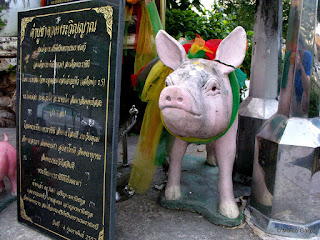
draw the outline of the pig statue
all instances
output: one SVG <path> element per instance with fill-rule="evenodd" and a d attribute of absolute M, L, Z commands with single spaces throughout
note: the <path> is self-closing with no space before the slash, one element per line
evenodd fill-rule
<path fill-rule="evenodd" d="M 200 58 L 189 59 L 182 45 L 164 31 L 162 30 L 156 35 L 156 45 L 159 58 L 163 64 L 174 70 L 166 79 L 166 86 L 160 94 L 159 105 L 162 121 L 167 130 L 176 137 L 169 155 L 169 167 L 168 180 L 165 191 L 165 199 L 170 200 L 177 200 L 181 197 L 180 182 L 182 158 L 190 141 L 195 143 L 199 139 L 206 141 L 207 162 L 219 166 L 219 178 L 218 182 L 219 198 L 219 213 L 233 220 L 239 216 L 239 210 L 234 198 L 232 178 L 232 173 L 236 150 L 236 136 L 238 124 L 237 114 L 232 124 L 231 119 L 233 107 L 233 98 L 232 89 L 228 75 L 241 65 L 244 59 L 247 45 L 245 30 L 241 27 L 237 27 L 219 44 L 214 61 Z"/>
<path fill-rule="evenodd" d="M 4 134 L 4 140 L 0 142 L 0 192 L 3 192 L 5 187 L 3 179 L 7 176 L 11 184 L 11 195 L 16 197 L 17 193 L 17 179 L 16 168 L 17 166 L 16 151 L 15 147 L 8 142 L 8 138 L 6 134 Z"/>

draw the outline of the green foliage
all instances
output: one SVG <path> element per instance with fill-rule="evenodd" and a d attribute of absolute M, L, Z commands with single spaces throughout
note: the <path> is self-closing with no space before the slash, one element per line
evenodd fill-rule
<path fill-rule="evenodd" d="M 255 1 L 253 0 L 227 0 L 229 1 L 222 0 L 218 0 L 215 7 L 218 7 L 223 10 L 224 13 L 229 14 L 236 16 L 236 20 L 237 24 L 238 25 L 242 26 L 246 31 L 253 31 L 254 27 L 255 6 Z"/>
<path fill-rule="evenodd" d="M 206 10 L 202 11 L 208 13 L 208 15 L 203 14 L 199 14 L 193 11 L 190 6 L 187 10 L 176 9 L 168 10 L 166 14 L 166 29 L 168 33 L 178 39 L 182 37 L 186 37 L 188 39 L 194 39 L 197 33 L 206 40 L 211 39 L 220 39 L 225 37 L 236 25 L 234 21 L 234 16 L 225 14 L 220 12 L 212 13 Z"/>
<path fill-rule="evenodd" d="M 167 0 L 166 25 L 166 31 L 171 35 L 177 39 L 184 37 L 188 39 L 194 39 L 196 34 L 199 34 L 204 40 L 215 39 L 221 39 L 225 37 L 237 26 L 243 26 L 247 33 L 248 45 L 247 53 L 241 68 L 247 75 L 248 79 L 250 76 L 252 46 L 254 26 L 254 19 L 256 6 L 256 0 L 215 0 L 212 6 L 213 10 L 211 11 L 204 9 L 199 0 Z M 291 0 L 283 0 L 283 35 L 286 36 L 289 12 Z"/>
<path fill-rule="evenodd" d="M 222 39 L 226 37 L 237 25 L 236 20 L 236 16 L 232 14 L 228 14 L 223 12 L 222 9 L 217 8 L 215 9 L 216 10 L 211 12 L 207 11 L 209 15 L 209 21 L 208 26 L 211 30 L 212 33 L 211 36 L 208 36 L 210 40 L 212 38 Z"/>
<path fill-rule="evenodd" d="M 5 25 L 6 27 L 6 23 L 0 18 L 0 31 Z M 2 13 L 2 10 L 6 9 L 4 7 L 0 7 L 0 17 L 2 16 L 1 11 Z"/>
<path fill-rule="evenodd" d="M 315 117 L 319 117 L 319 116 L 320 108 L 319 110 L 320 102 L 320 98 L 319 100 L 320 93 L 320 89 L 315 78 L 313 77 L 312 76 L 311 87 L 309 103 L 308 117 L 311 118 Z"/>
<path fill-rule="evenodd" d="M 187 10 L 190 6 L 194 6 L 198 11 L 202 11 L 200 0 L 167 0 L 167 10 L 168 8 L 170 12 L 173 9 L 179 9 L 183 11 Z"/>
<path fill-rule="evenodd" d="M 282 21 L 283 19 L 282 32 L 284 34 L 282 34 L 283 39 L 286 39 L 287 32 L 288 26 L 289 15 L 290 9 L 291 0 L 283 0 L 283 16 Z M 318 16 L 320 16 L 319 13 Z"/>
<path fill-rule="evenodd" d="M 16 67 L 18 66 L 14 65 L 14 66 L 10 64 L 7 70 L 6 71 L 7 73 L 11 73 L 16 74 L 16 70 L 17 72 Z"/>
<path fill-rule="evenodd" d="M 201 36 L 203 33 L 202 28 L 198 27 L 200 26 L 204 26 L 205 25 L 207 20 L 206 17 L 202 16 L 199 15 L 189 8 L 188 10 L 174 9 L 166 12 L 166 31 L 171 35 L 177 39 L 184 37 L 189 38 L 187 39 L 195 38 L 196 33 L 200 34 Z"/>

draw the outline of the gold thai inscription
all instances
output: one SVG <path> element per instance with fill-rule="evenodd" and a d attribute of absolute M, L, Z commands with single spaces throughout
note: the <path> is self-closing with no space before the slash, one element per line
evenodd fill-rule
<path fill-rule="evenodd" d="M 84 43 L 76 45 L 70 45 L 54 44 L 53 46 L 49 46 L 43 45 L 41 47 L 39 46 L 37 50 L 38 53 L 55 52 L 85 52 L 87 47 L 87 42 L 84 42 Z"/>
<path fill-rule="evenodd" d="M 47 148 L 48 149 L 56 150 L 59 154 L 65 153 L 72 154 L 77 156 L 89 158 L 91 162 L 95 160 L 99 161 L 102 160 L 102 155 L 98 153 L 90 151 L 87 150 L 82 147 L 78 147 L 74 146 L 70 143 L 66 144 L 60 144 L 42 139 L 41 140 L 27 137 L 26 135 L 23 135 L 22 139 L 22 143 L 28 143 L 28 144 Z M 90 141 L 92 146 L 95 142 L 99 142 L 100 137 L 96 137 L 89 134 L 81 134 L 80 136 L 81 140 L 86 141 Z M 43 128 L 45 127 L 40 127 Z"/>
<path fill-rule="evenodd" d="M 50 163 L 57 166 L 67 169 L 71 169 L 74 170 L 75 168 L 75 163 L 74 161 L 64 160 L 64 158 L 59 158 L 49 157 L 44 154 L 42 154 L 41 159 L 41 161 L 46 161 L 44 162 Z"/>
<path fill-rule="evenodd" d="M 58 62 L 60 61 L 51 60 L 47 62 L 45 62 L 42 60 L 39 61 L 41 62 L 34 62 L 33 67 L 34 70 L 39 69 L 51 68 L 54 69 L 77 69 L 75 68 L 85 69 L 90 68 L 90 64 L 91 60 L 89 59 L 86 60 L 81 62 L 78 62 L 73 59 L 69 60 L 71 61 L 64 61 Z"/>
<path fill-rule="evenodd" d="M 84 96 L 78 97 L 74 95 L 69 96 L 67 93 L 63 96 L 52 95 L 52 93 L 43 93 L 39 95 L 30 92 L 26 92 L 28 93 L 22 94 L 22 98 L 26 100 L 38 101 L 41 102 L 60 103 L 64 104 L 80 106 L 84 106 L 88 108 L 91 107 L 98 108 L 103 107 L 103 102 L 102 100 L 95 97 L 88 98 Z"/>
<path fill-rule="evenodd" d="M 38 174 L 48 177 L 49 177 L 55 180 L 59 180 L 59 181 L 67 183 L 81 188 L 82 184 L 82 181 L 80 180 L 73 179 L 70 175 L 59 173 L 55 173 L 47 170 L 47 168 L 41 169 L 43 168 L 38 168 L 37 170 Z"/>
<path fill-rule="evenodd" d="M 76 22 L 76 24 L 73 20 L 69 20 L 67 24 L 44 26 L 37 27 L 35 23 L 34 23 L 29 36 L 32 39 L 37 41 L 42 38 L 52 38 L 58 36 L 63 36 L 67 37 L 78 38 L 76 37 L 83 38 L 85 34 L 86 35 L 97 32 L 96 31 L 97 23 L 97 19 L 96 21 L 88 22 L 87 21 L 83 22 Z"/>
<path fill-rule="evenodd" d="M 47 197 L 45 198 L 49 200 L 45 202 L 41 202 L 39 201 L 34 199 L 34 197 L 39 197 L 44 196 L 40 194 L 35 194 L 38 192 L 32 191 L 28 189 L 28 195 L 32 193 L 37 195 L 32 195 L 33 197 L 30 197 L 25 194 L 23 197 L 23 200 L 43 209 L 49 210 L 49 211 L 57 214 L 84 225 L 94 229 L 94 230 L 98 230 L 99 228 L 100 223 L 94 223 L 74 215 L 70 210 L 71 209 L 74 211 L 79 211 L 77 210 L 73 210 L 77 208 L 70 207 L 72 205 L 66 205 L 64 206 L 61 201 L 59 201 L 53 198 Z M 81 213 L 88 219 L 89 219 L 93 216 L 91 212 L 84 210 L 78 208 L 80 213 Z M 60 206 L 64 207 L 62 208 L 56 208 Z M 87 216 L 92 216 L 90 217 Z"/>
<path fill-rule="evenodd" d="M 74 76 L 72 77 L 69 75 L 62 75 L 62 77 L 58 78 L 49 77 L 49 78 L 42 77 L 42 75 L 38 76 L 40 77 L 33 77 L 35 76 L 29 77 L 23 77 L 22 80 L 23 84 L 24 83 L 43 84 L 49 87 L 55 85 L 67 86 L 71 86 L 72 88 L 77 87 L 96 87 L 94 86 L 105 87 L 106 85 L 106 80 L 105 78 L 99 79 L 95 79 L 95 77 L 92 77 L 88 76 L 80 80 L 78 76 Z M 32 96 L 28 96 L 30 100 L 32 100 Z M 29 95 L 33 94 L 29 93 Z M 33 99 L 36 100 L 38 99 Z"/>

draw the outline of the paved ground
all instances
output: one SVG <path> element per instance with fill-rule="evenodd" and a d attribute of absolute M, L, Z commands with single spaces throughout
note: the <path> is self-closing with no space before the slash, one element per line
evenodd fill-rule
<path fill-rule="evenodd" d="M 259 240 L 258 234 L 264 239 L 281 239 L 277 237 L 265 235 L 256 228 L 251 228 L 247 222 L 235 229 L 227 229 L 210 223 L 199 214 L 182 211 L 170 210 L 161 207 L 157 202 L 160 192 L 153 187 L 147 191 L 146 195 L 135 195 L 127 200 L 118 202 L 116 206 L 116 214 L 115 239 L 120 240 L 177 240 L 181 239 L 186 240 L 250 240 Z M 41 234 L 36 231 L 17 222 L 17 204 L 14 202 L 4 209 L 0 214 L 0 240 L 44 240 L 51 239 Z M 128 139 L 129 163 L 132 163 L 138 137 L 132 134 Z M 153 186 L 162 184 L 166 178 L 164 171 L 160 167 L 157 171 Z M 191 146 L 188 150 L 189 154 L 201 155 L 205 154 L 203 146 Z M 2 138 L 2 134 L 5 130 L 9 137 L 10 142 L 15 143 L 15 129 L 0 129 L 0 139 Z M 131 168 L 119 168 L 119 176 L 122 182 L 126 181 Z M 122 148 L 120 144 L 119 149 L 119 158 L 121 161 L 122 155 Z"/>

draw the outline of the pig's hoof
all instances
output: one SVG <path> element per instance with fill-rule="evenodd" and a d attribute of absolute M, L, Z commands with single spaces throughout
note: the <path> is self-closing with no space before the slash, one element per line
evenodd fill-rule
<path fill-rule="evenodd" d="M 224 202 L 219 204 L 219 212 L 223 215 L 229 218 L 234 219 L 238 217 L 240 213 L 237 204 L 234 202 Z"/>
<path fill-rule="evenodd" d="M 165 198 L 168 200 L 177 200 L 181 198 L 181 193 L 180 186 L 172 186 L 167 188 L 166 187 L 165 194 Z"/>

